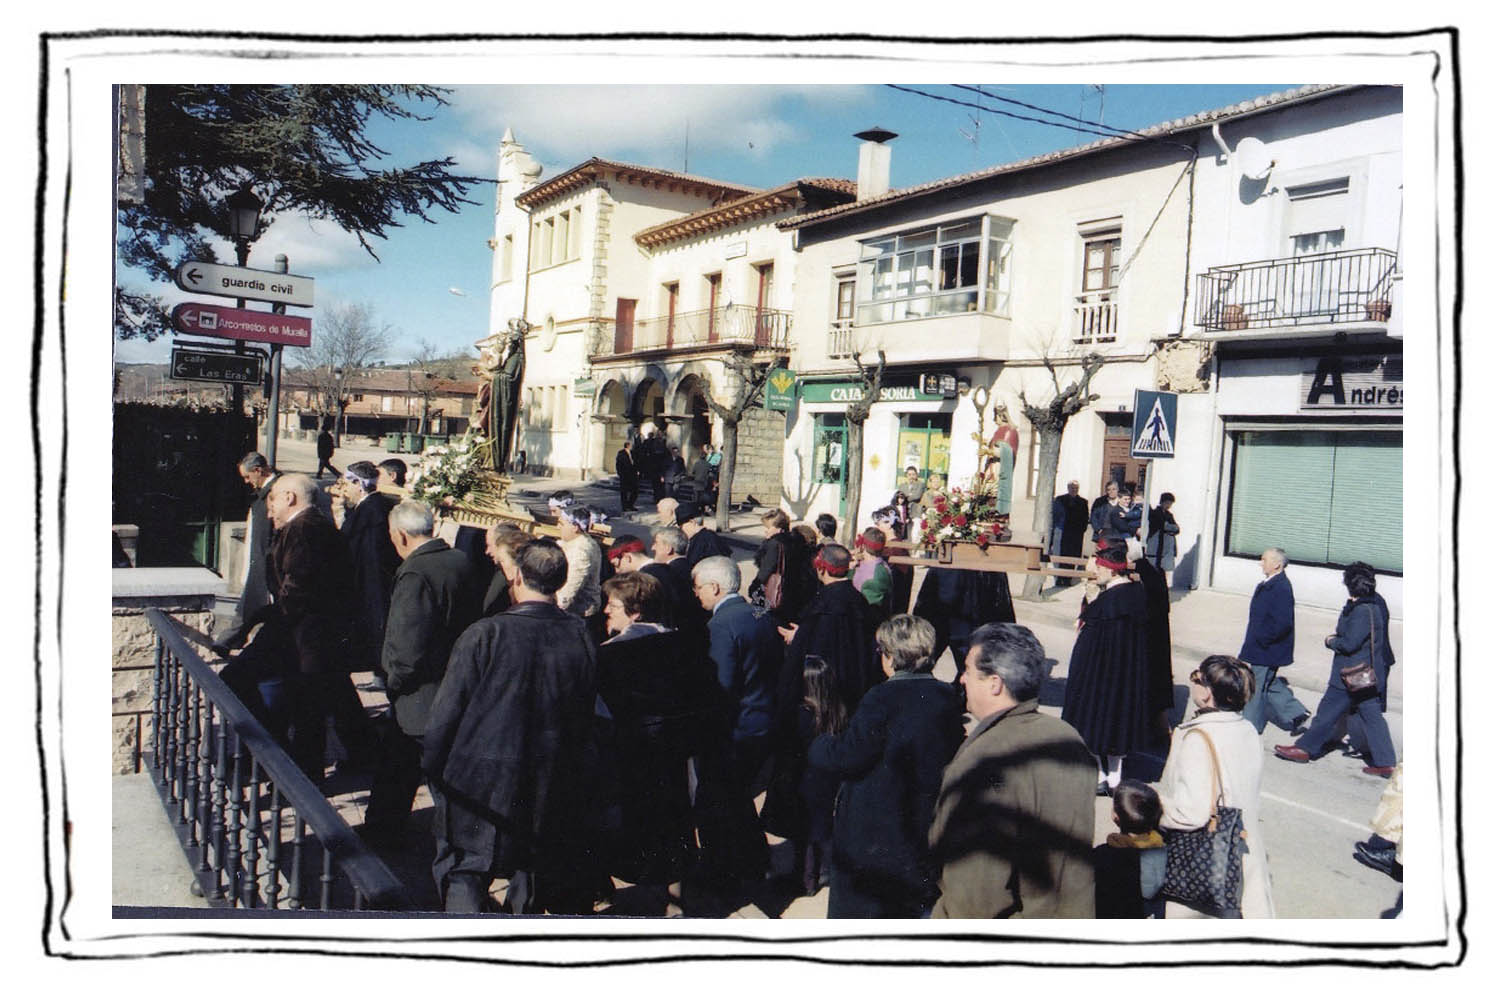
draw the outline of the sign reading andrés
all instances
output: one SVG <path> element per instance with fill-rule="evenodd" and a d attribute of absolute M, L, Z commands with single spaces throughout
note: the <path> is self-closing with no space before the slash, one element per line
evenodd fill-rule
<path fill-rule="evenodd" d="M 846 403 L 858 400 L 864 391 L 860 383 L 847 381 L 829 382 L 803 381 L 800 398 L 805 402 L 812 403 L 832 402 Z M 940 393 L 925 393 L 920 390 L 914 379 L 908 378 L 899 383 L 882 385 L 877 402 L 941 401 L 945 397 Z"/>
<path fill-rule="evenodd" d="M 1315 367 L 1302 371 L 1299 406 L 1301 410 L 1402 410 L 1404 398 L 1402 357 L 1396 356 L 1357 356 L 1330 354 L 1318 358 Z"/>

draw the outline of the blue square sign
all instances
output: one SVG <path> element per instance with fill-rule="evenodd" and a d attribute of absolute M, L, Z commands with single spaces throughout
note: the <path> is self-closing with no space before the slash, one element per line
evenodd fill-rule
<path fill-rule="evenodd" d="M 1136 390 L 1130 457 L 1142 459 L 1169 459 L 1174 458 L 1177 408 L 1177 393 Z"/>

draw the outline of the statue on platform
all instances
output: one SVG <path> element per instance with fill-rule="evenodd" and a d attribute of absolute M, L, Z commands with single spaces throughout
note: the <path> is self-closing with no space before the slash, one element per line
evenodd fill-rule
<path fill-rule="evenodd" d="M 1007 405 L 1002 402 L 995 405 L 992 415 L 996 423 L 996 430 L 987 439 L 984 433 L 984 408 L 990 398 L 987 389 L 978 386 L 972 399 L 978 414 L 978 431 L 971 436 L 978 445 L 978 469 L 975 490 L 992 496 L 994 507 L 1003 525 L 1008 523 L 1010 511 L 1015 460 L 1018 450 L 1019 436 L 1017 428 L 1010 423 Z"/>
<path fill-rule="evenodd" d="M 486 435 L 488 446 L 482 457 L 484 466 L 502 475 L 509 466 L 520 405 L 525 366 L 525 336 L 532 326 L 523 319 L 512 319 L 505 332 L 495 334 L 476 344 L 481 350 L 481 362 L 471 370 L 487 379 L 480 385 L 473 422 Z"/>

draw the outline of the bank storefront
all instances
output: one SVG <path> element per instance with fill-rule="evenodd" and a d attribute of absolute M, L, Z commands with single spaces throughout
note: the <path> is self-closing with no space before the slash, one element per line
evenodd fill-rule
<path fill-rule="evenodd" d="M 947 482 L 953 473 L 950 458 L 956 440 L 965 440 L 975 427 L 971 406 L 960 412 L 955 388 L 960 377 L 970 378 L 986 370 L 977 368 L 938 372 L 888 371 L 878 398 L 865 425 L 863 488 L 857 520 L 861 527 L 870 524 L 870 512 L 889 503 L 908 466 L 915 467 L 923 480 L 934 473 Z M 832 513 L 842 521 L 850 516 L 848 501 L 848 405 L 863 394 L 860 382 L 846 378 L 801 379 L 785 458 L 785 500 L 795 518 L 810 519 L 821 513 Z M 973 475 L 971 467 L 962 474 Z"/>
<path fill-rule="evenodd" d="M 1342 568 L 1359 559 L 1373 566 L 1394 616 L 1401 616 L 1403 570 L 1403 389 L 1401 352 L 1327 344 L 1285 354 L 1268 353 L 1221 357 L 1216 405 L 1221 427 L 1216 493 L 1217 527 L 1211 586 L 1249 593 L 1262 577 L 1256 560 L 1267 547 L 1285 549 L 1299 601 L 1330 607 L 1341 606 L 1346 596 L 1341 581 Z"/>

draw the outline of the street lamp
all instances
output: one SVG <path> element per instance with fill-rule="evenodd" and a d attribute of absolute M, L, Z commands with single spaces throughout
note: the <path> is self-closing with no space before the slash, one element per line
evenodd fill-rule
<path fill-rule="evenodd" d="M 249 245 L 255 238 L 259 224 L 259 218 L 264 202 L 254 194 L 248 182 L 225 200 L 229 211 L 229 228 L 236 247 L 237 265 L 244 267 L 248 258 Z"/>

